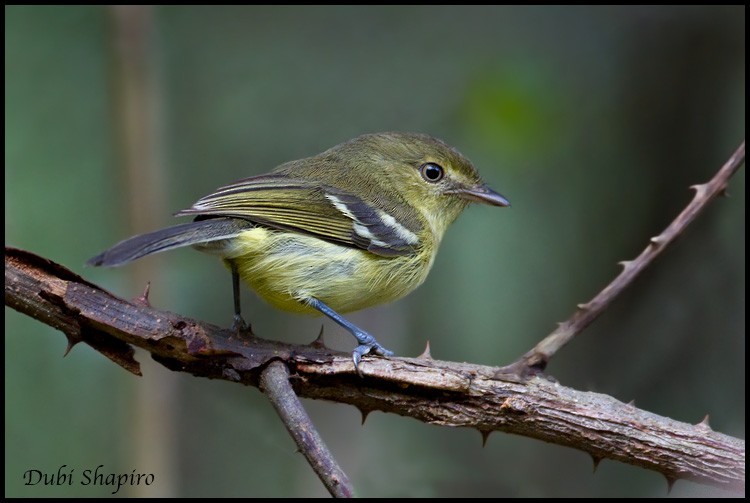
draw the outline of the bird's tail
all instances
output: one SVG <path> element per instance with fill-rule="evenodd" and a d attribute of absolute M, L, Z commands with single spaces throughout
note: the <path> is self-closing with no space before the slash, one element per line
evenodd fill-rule
<path fill-rule="evenodd" d="M 147 255 L 176 248 L 232 238 L 242 232 L 253 228 L 254 224 L 246 220 L 233 218 L 211 218 L 179 225 L 144 234 L 134 236 L 119 243 L 87 261 L 86 265 L 97 266 L 119 266 L 135 260 Z"/>

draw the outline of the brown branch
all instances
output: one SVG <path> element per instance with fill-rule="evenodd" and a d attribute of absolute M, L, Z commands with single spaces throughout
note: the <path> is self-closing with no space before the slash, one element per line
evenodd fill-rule
<path fill-rule="evenodd" d="M 147 349 L 157 361 L 174 370 L 258 386 L 261 373 L 271 361 L 280 360 L 292 370 L 294 391 L 300 396 L 347 403 L 358 407 L 365 414 L 374 409 L 411 417 L 428 423 L 476 428 L 485 436 L 494 431 L 514 433 L 586 451 L 596 460 L 608 458 L 660 472 L 669 480 L 686 479 L 735 490 L 744 490 L 745 466 L 745 441 L 717 433 L 702 423 L 693 425 L 658 416 L 600 394 L 577 391 L 539 377 L 526 380 L 511 376 L 498 377 L 494 367 L 433 360 L 426 355 L 419 358 L 365 358 L 360 365 L 363 377 L 357 377 L 349 354 L 332 351 L 317 343 L 303 347 L 255 338 L 238 338 L 234 332 L 169 313 L 154 310 L 141 301 L 133 303 L 115 297 L 59 265 L 24 251 L 6 247 L 6 305 L 64 331 L 72 345 L 82 340 L 132 372 L 139 373 L 131 345 Z"/>
<path fill-rule="evenodd" d="M 696 193 L 691 201 L 675 219 L 660 235 L 651 238 L 647 246 L 635 260 L 619 262 L 623 267 L 622 272 L 602 290 L 588 303 L 578 304 L 576 312 L 566 321 L 558 324 L 558 328 L 546 337 L 533 348 L 512 364 L 500 369 L 499 374 L 528 375 L 544 370 L 550 359 L 563 347 L 595 320 L 638 276 L 648 266 L 673 242 L 680 236 L 713 199 L 725 192 L 730 178 L 745 161 L 745 141 L 739 147 L 708 183 L 692 186 Z"/>
<path fill-rule="evenodd" d="M 349 479 L 333 457 L 314 426 L 289 382 L 289 370 L 281 361 L 272 361 L 261 374 L 260 386 L 273 405 L 287 429 L 299 448 L 332 496 L 337 497 L 353 497 L 353 488 Z"/>

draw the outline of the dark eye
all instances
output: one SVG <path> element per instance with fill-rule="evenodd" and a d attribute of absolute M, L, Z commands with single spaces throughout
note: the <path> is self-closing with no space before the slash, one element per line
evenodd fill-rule
<path fill-rule="evenodd" d="M 444 170 L 440 165 L 430 162 L 423 164 L 420 168 L 420 172 L 423 178 L 428 182 L 433 183 L 437 182 L 443 178 L 444 174 Z"/>

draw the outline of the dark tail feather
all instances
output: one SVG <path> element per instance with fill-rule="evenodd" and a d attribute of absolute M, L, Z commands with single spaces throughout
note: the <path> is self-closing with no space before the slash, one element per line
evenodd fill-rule
<path fill-rule="evenodd" d="M 135 236 L 121 242 L 87 261 L 86 265 L 95 266 L 119 266 L 147 255 L 180 247 L 230 238 L 245 230 L 253 228 L 254 224 L 246 220 L 230 218 L 212 218 L 174 226 L 145 234 Z"/>

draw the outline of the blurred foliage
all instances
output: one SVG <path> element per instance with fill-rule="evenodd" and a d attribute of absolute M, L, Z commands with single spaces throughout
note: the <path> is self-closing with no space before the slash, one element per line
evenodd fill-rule
<path fill-rule="evenodd" d="M 447 234 L 428 282 L 406 299 L 350 316 L 400 355 L 417 355 L 429 339 L 436 358 L 496 365 L 507 363 L 528 349 L 619 272 L 616 262 L 634 257 L 691 198 L 687 186 L 708 180 L 742 140 L 745 132 L 745 7 L 276 7 L 162 7 L 152 10 L 157 33 L 152 55 L 158 76 L 166 207 L 175 212 L 220 185 L 317 152 L 364 132 L 399 130 L 427 132 L 446 140 L 471 158 L 488 182 L 512 201 L 512 209 L 470 207 Z M 136 296 L 142 288 L 127 283 L 129 269 L 84 270 L 85 260 L 127 235 L 126 201 L 112 93 L 112 20 L 106 7 L 5 7 L 5 240 L 63 264 L 124 297 Z M 708 412 L 715 430 L 744 437 L 745 412 L 745 169 L 731 182 L 731 198 L 716 201 L 687 234 L 586 332 L 558 355 L 548 370 L 564 384 L 608 394 L 679 421 L 698 422 Z M 362 496 L 663 496 L 667 485 L 659 475 L 606 460 L 593 476 L 590 457 L 578 451 L 495 433 L 483 450 L 478 432 L 446 429 L 374 412 L 362 428 L 358 410 L 324 402 L 306 402 L 315 423 Z M 47 327 L 6 308 L 5 334 L 5 496 L 106 496 L 108 487 L 22 485 L 25 470 L 92 469 L 102 463 L 109 472 L 148 471 L 134 464 L 133 396 L 168 372 L 151 366 L 139 380 L 86 347 L 78 347 L 63 360 L 64 337 Z M 322 496 L 326 494 L 259 391 L 180 375 L 168 427 L 175 432 L 176 496 Z M 160 275 L 152 285 L 156 307 L 228 325 L 231 311 L 230 277 L 216 260 L 188 250 L 162 258 Z M 299 342 L 312 340 L 322 321 L 279 313 L 246 294 L 244 302 L 259 335 Z M 351 337 L 325 321 L 330 345 L 350 350 Z M 672 495 L 715 494 L 714 490 L 679 481 Z M 169 214 L 159 215 L 144 232 L 169 223 Z M 126 486 L 118 495 L 136 494 Z"/>

